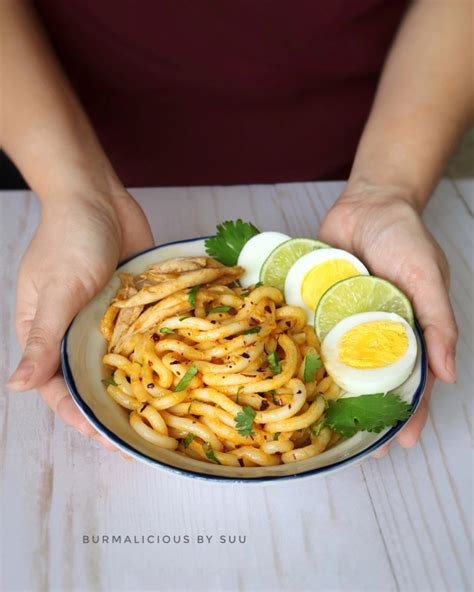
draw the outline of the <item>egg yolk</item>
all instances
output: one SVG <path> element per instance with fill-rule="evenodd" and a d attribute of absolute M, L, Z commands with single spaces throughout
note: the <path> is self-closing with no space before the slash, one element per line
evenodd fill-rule
<path fill-rule="evenodd" d="M 353 264 L 343 259 L 336 259 L 323 262 L 311 269 L 305 276 L 302 283 L 301 294 L 303 301 L 310 309 L 315 310 L 323 294 L 333 285 L 339 281 L 355 276 L 360 275 L 360 273 Z"/>
<path fill-rule="evenodd" d="M 393 363 L 400 359 L 408 350 L 408 337 L 404 325 L 400 323 L 388 321 L 373 321 L 358 325 L 345 333 L 339 342 L 339 359 L 348 366 L 363 369 L 369 369 L 383 367 Z"/>

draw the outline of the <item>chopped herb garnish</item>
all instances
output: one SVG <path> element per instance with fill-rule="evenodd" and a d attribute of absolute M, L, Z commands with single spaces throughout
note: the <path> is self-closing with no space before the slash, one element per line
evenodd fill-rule
<path fill-rule="evenodd" d="M 244 331 L 242 331 L 241 335 L 257 334 L 258 333 L 261 331 L 261 327 L 260 326 L 256 326 Z"/>
<path fill-rule="evenodd" d="M 159 332 L 165 334 L 175 334 L 175 331 L 167 327 L 163 327 L 161 328 L 160 328 Z"/>
<path fill-rule="evenodd" d="M 313 436 L 318 436 L 324 424 L 324 419 L 323 421 L 319 420 L 321 421 L 318 421 L 309 426 L 310 431 Z"/>
<path fill-rule="evenodd" d="M 279 405 L 280 404 L 278 399 L 276 397 L 276 392 L 277 391 L 273 390 L 271 391 L 270 392 L 272 397 L 272 401 L 275 405 Z"/>
<path fill-rule="evenodd" d="M 273 441 L 277 441 L 278 440 L 281 433 L 282 432 L 276 432 L 273 437 L 272 439 Z"/>
<path fill-rule="evenodd" d="M 193 378 L 198 372 L 198 368 L 193 364 L 192 364 L 178 383 L 173 392 L 180 392 L 186 389 Z"/>
<path fill-rule="evenodd" d="M 256 415 L 256 411 L 251 407 L 246 405 L 242 407 L 242 411 L 237 414 L 234 419 L 235 420 L 236 428 L 240 435 L 245 436 L 250 436 L 254 435 L 252 428 L 253 422 Z"/>
<path fill-rule="evenodd" d="M 219 313 L 224 313 L 229 312 L 232 308 L 231 306 L 223 305 L 222 306 L 218 306 L 210 309 L 208 312 L 208 314 Z"/>
<path fill-rule="evenodd" d="M 212 448 L 209 443 L 203 443 L 203 449 L 205 454 L 207 458 L 215 462 L 220 465 L 221 463 L 216 456 Z"/>
<path fill-rule="evenodd" d="M 118 386 L 118 385 L 115 380 L 111 377 L 107 377 L 109 378 L 103 379 L 100 381 L 106 386 L 112 385 L 113 386 Z"/>
<path fill-rule="evenodd" d="M 191 315 L 186 315 L 179 318 L 180 323 L 181 322 L 185 320 L 186 319 L 191 317 Z"/>
<path fill-rule="evenodd" d="M 308 351 L 305 356 L 304 371 L 304 382 L 309 383 L 314 382 L 316 373 L 322 365 L 322 362 L 317 352 Z"/>
<path fill-rule="evenodd" d="M 403 400 L 396 394 L 375 394 L 344 398 L 333 401 L 329 400 L 324 422 L 329 428 L 345 437 L 350 437 L 359 431 L 366 431 L 378 433 L 387 427 L 395 426 L 398 421 L 406 420 L 411 414 L 411 405 Z"/>
<path fill-rule="evenodd" d="M 275 351 L 270 354 L 267 357 L 270 367 L 273 373 L 274 374 L 278 374 L 281 372 L 282 368 L 282 363 L 280 360 L 276 351 Z"/>
<path fill-rule="evenodd" d="M 244 387 L 243 386 L 239 386 L 236 394 L 236 403 L 239 404 L 239 396 L 241 391 Z"/>
<path fill-rule="evenodd" d="M 189 446 L 196 437 L 195 434 L 189 432 L 183 441 L 183 445 L 185 449 L 189 447 Z"/>
<path fill-rule="evenodd" d="M 226 221 L 218 225 L 216 235 L 205 240 L 205 249 L 207 254 L 227 266 L 232 266 L 237 264 L 239 255 L 242 249 L 249 239 L 256 235 L 260 232 L 253 224 L 244 222 L 240 219 L 233 221 Z"/>
<path fill-rule="evenodd" d="M 242 291 L 241 291 L 240 295 L 245 297 L 249 295 L 250 293 L 251 292 L 247 289 Z"/>
<path fill-rule="evenodd" d="M 263 282 L 260 281 L 256 283 L 253 287 L 253 289 L 256 289 L 262 286 L 263 286 Z"/>
<path fill-rule="evenodd" d="M 188 300 L 192 307 L 193 305 L 193 308 L 196 304 L 196 297 L 197 293 L 201 286 L 199 285 L 195 285 L 197 286 L 192 287 L 188 294 Z"/>

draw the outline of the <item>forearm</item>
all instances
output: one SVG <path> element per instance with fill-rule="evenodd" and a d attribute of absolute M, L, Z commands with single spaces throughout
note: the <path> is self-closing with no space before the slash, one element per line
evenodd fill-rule
<path fill-rule="evenodd" d="M 2 25 L 2 39 L 0 92 L 2 97 L 0 129 L 0 143 L 18 167 L 30 185 L 42 200 L 62 199 L 66 196 L 87 193 L 101 195 L 120 191 L 121 185 L 97 138 L 85 113 L 61 68 L 34 12 L 28 2 L 21 0 L 1 0 L 0 5 L 0 21 Z"/>
<path fill-rule="evenodd" d="M 372 110 L 358 148 L 352 171 L 344 195 L 378 194 L 385 191 L 389 194 L 399 193 L 408 197 L 419 210 L 423 208 L 443 170 L 447 160 L 472 118 L 474 101 L 473 90 L 472 3 L 468 1 L 419 0 L 411 6 L 402 24 L 386 63 Z"/>

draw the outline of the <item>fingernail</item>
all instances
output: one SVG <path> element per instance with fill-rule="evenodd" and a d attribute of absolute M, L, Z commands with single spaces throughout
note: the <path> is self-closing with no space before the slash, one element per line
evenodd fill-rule
<path fill-rule="evenodd" d="M 30 378 L 33 373 L 34 368 L 33 364 L 29 363 L 24 364 L 20 363 L 18 367 L 10 377 L 7 382 L 7 386 L 11 388 L 18 388 L 24 386 L 28 382 Z"/>
<path fill-rule="evenodd" d="M 456 379 L 456 367 L 455 352 L 454 350 L 450 350 L 447 355 L 446 358 L 446 368 L 448 372 L 452 377 L 453 381 Z"/>

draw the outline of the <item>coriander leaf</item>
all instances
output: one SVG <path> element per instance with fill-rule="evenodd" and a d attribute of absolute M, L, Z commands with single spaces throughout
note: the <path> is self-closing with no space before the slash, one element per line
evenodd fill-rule
<path fill-rule="evenodd" d="M 259 281 L 257 283 L 253 285 L 253 289 L 256 289 L 262 286 L 263 286 L 263 282 Z"/>
<path fill-rule="evenodd" d="M 233 266 L 237 264 L 239 255 L 243 247 L 248 240 L 260 232 L 253 224 L 239 220 L 233 221 L 226 221 L 218 225 L 216 235 L 205 240 L 205 249 L 207 254 L 227 266 Z"/>
<path fill-rule="evenodd" d="M 198 372 L 198 369 L 193 363 L 178 383 L 173 392 L 180 392 L 186 389 L 189 384 L 193 378 Z"/>
<path fill-rule="evenodd" d="M 272 439 L 273 441 L 277 441 L 278 440 L 281 433 L 282 432 L 276 432 L 273 437 Z"/>
<path fill-rule="evenodd" d="M 229 312 L 232 308 L 231 306 L 223 305 L 222 306 L 218 306 L 210 309 L 208 312 L 208 314 L 217 313 L 222 313 Z"/>
<path fill-rule="evenodd" d="M 244 331 L 242 331 L 241 335 L 243 335 L 256 334 L 260 332 L 261 328 L 260 326 L 256 326 Z"/>
<path fill-rule="evenodd" d="M 111 377 L 107 377 L 109 378 L 103 379 L 100 381 L 106 386 L 112 385 L 113 386 L 118 386 L 118 385 L 115 380 Z"/>
<path fill-rule="evenodd" d="M 188 300 L 192 307 L 193 305 L 193 308 L 196 304 L 196 297 L 197 293 L 201 286 L 199 285 L 195 285 L 197 286 L 192 287 L 188 294 Z"/>
<path fill-rule="evenodd" d="M 183 444 L 185 449 L 189 447 L 189 446 L 196 437 L 194 433 L 189 432 L 183 441 Z"/>
<path fill-rule="evenodd" d="M 203 443 L 203 449 L 205 454 L 207 458 L 215 462 L 220 465 L 221 463 L 216 456 L 214 452 L 209 443 Z"/>
<path fill-rule="evenodd" d="M 272 401 L 275 405 L 279 405 L 279 402 L 277 398 L 276 397 L 276 392 L 277 391 L 273 390 L 271 391 L 270 392 L 272 397 Z"/>
<path fill-rule="evenodd" d="M 280 360 L 276 351 L 273 352 L 267 356 L 267 359 L 270 365 L 271 371 L 272 369 L 273 374 L 278 374 L 281 372 L 282 368 L 282 363 Z"/>
<path fill-rule="evenodd" d="M 322 367 L 322 362 L 317 352 L 308 351 L 305 356 L 304 373 L 304 382 L 309 383 L 314 381 L 317 370 Z"/>
<path fill-rule="evenodd" d="M 160 328 L 159 332 L 165 334 L 175 334 L 175 331 L 167 327 L 163 327 L 161 328 Z"/>
<path fill-rule="evenodd" d="M 236 426 L 236 428 L 240 435 L 245 436 L 249 436 L 254 435 L 252 428 L 253 421 L 256 415 L 256 411 L 250 406 L 247 405 L 242 407 L 242 411 L 237 414 L 234 419 Z"/>
<path fill-rule="evenodd" d="M 395 426 L 398 421 L 405 420 L 411 415 L 411 404 L 404 402 L 398 395 L 378 393 L 380 394 L 366 395 L 339 399 L 335 401 L 330 400 L 324 421 L 324 425 L 345 437 L 351 437 L 358 431 L 366 431 L 378 433 L 387 427 Z"/>

